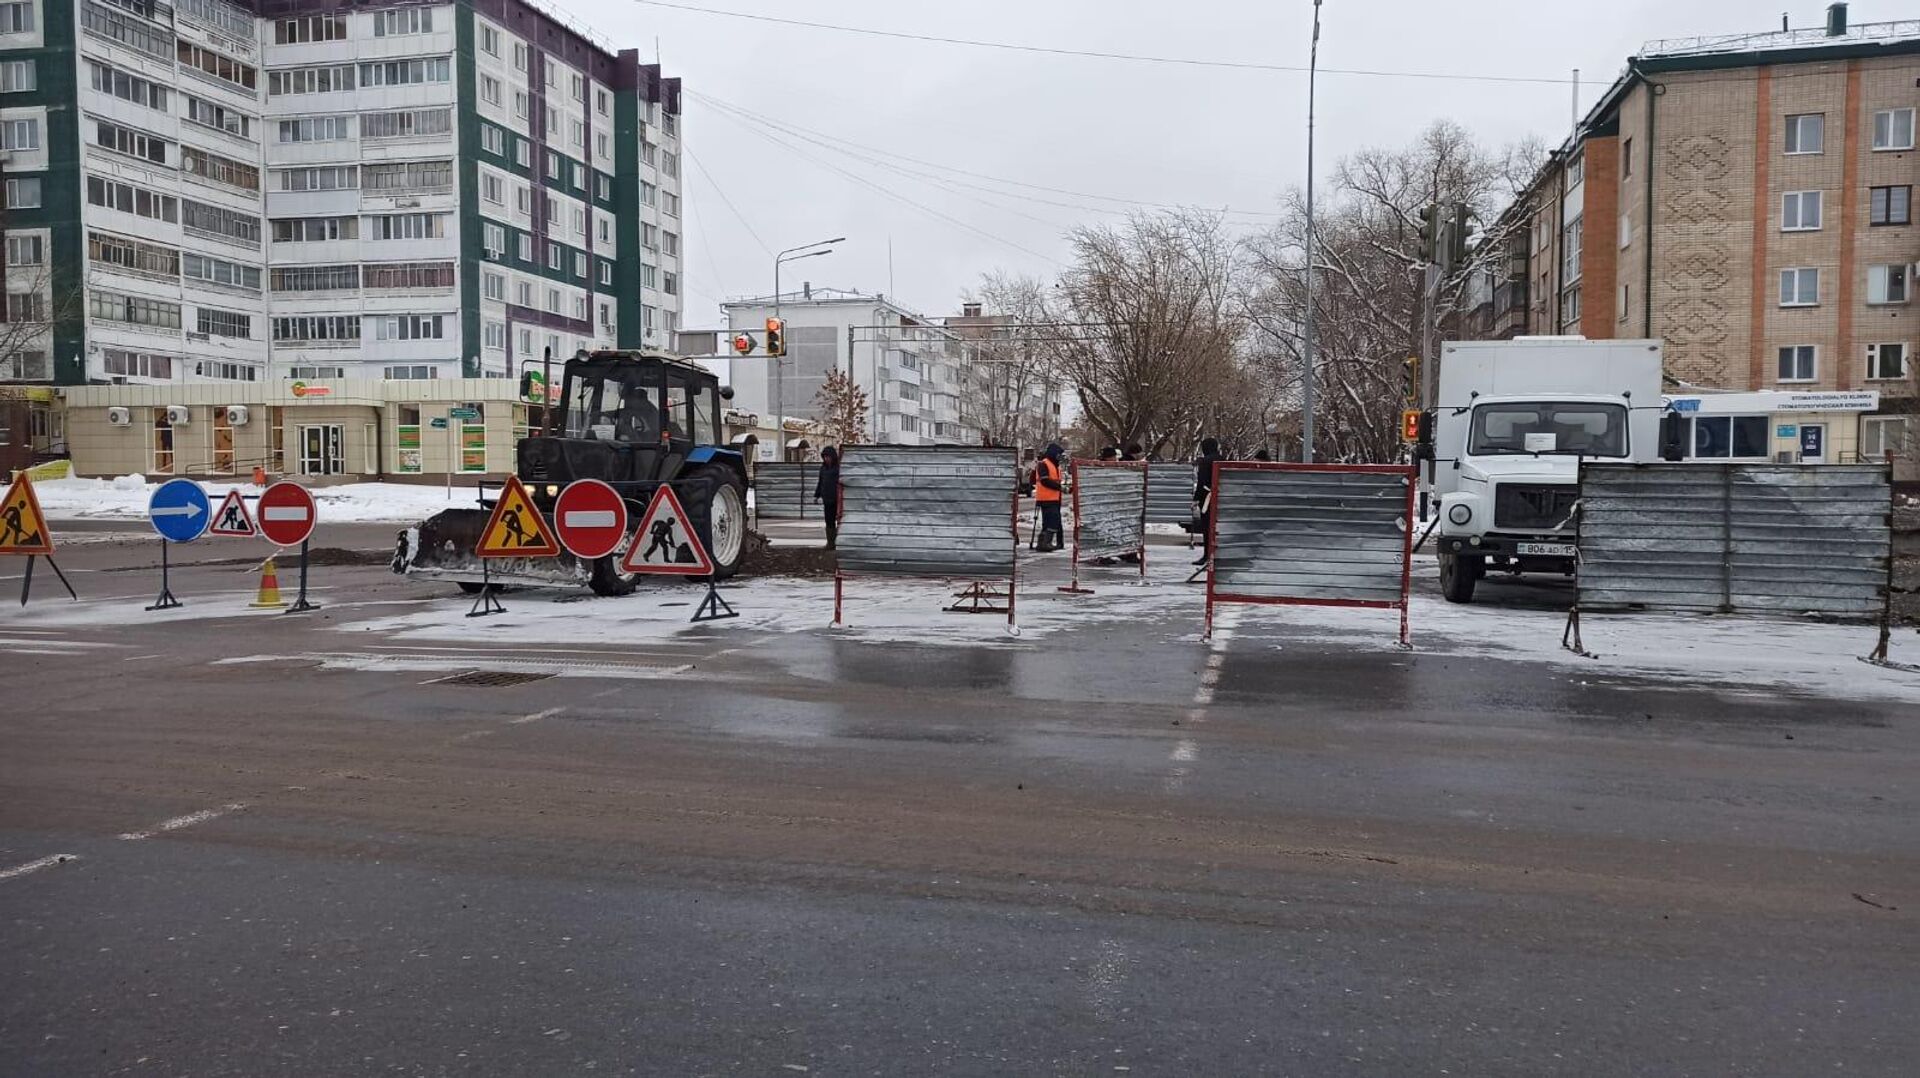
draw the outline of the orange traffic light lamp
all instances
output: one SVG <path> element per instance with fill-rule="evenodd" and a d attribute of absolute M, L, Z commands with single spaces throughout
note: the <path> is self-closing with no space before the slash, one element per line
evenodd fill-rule
<path fill-rule="evenodd" d="M 1411 444 L 1421 441 L 1422 411 L 1416 408 L 1403 409 L 1401 435 L 1404 442 Z"/>

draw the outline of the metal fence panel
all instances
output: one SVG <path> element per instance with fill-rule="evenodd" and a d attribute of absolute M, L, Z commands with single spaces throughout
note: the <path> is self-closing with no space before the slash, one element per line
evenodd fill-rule
<path fill-rule="evenodd" d="M 1583 609 L 1634 608 L 1764 614 L 1816 614 L 1839 618 L 1871 618 L 1882 612 L 1891 550 L 1890 479 L 1886 467 L 1869 465 L 1586 464 L 1581 467 L 1578 602 Z"/>
<path fill-rule="evenodd" d="M 1149 466 L 1147 496 L 1148 506 L 1147 517 L 1148 523 L 1169 524 L 1184 524 L 1193 520 L 1192 497 L 1195 486 L 1195 467 L 1192 463 L 1154 462 Z"/>
<path fill-rule="evenodd" d="M 1136 552 L 1144 544 L 1144 518 L 1147 508 L 1147 466 L 1143 464 L 1075 460 L 1073 464 L 1075 528 L 1075 557 L 1082 560 Z"/>
<path fill-rule="evenodd" d="M 813 501 L 813 489 L 818 477 L 820 465 L 816 463 L 760 462 L 754 468 L 755 511 L 758 516 L 767 519 L 797 519 L 810 517 L 819 518 L 822 514 Z"/>
<path fill-rule="evenodd" d="M 1012 576 L 1016 546 L 1012 525 L 1017 477 L 1016 450 L 862 445 L 845 447 L 840 474 L 843 512 L 837 545 L 840 569 L 849 572 L 948 577 L 978 580 Z"/>
<path fill-rule="evenodd" d="M 1222 464 L 1216 488 L 1211 587 L 1215 601 L 1321 603 L 1347 605 L 1399 606 L 1405 602 L 1408 574 L 1412 472 L 1406 468 L 1280 465 Z"/>

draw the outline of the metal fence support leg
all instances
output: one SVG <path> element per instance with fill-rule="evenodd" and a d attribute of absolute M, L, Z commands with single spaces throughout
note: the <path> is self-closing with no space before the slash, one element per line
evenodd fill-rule
<path fill-rule="evenodd" d="M 1569 608 L 1567 623 L 1563 631 L 1562 644 L 1563 648 L 1583 657 L 1593 657 L 1585 650 L 1581 634 L 1580 612 L 1577 602 Z"/>
<path fill-rule="evenodd" d="M 831 627 L 843 627 L 843 576 L 837 570 L 834 577 L 834 612 Z"/>
<path fill-rule="evenodd" d="M 1399 645 L 1402 649 L 1411 650 L 1409 615 L 1410 604 L 1404 596 L 1399 607 Z"/>

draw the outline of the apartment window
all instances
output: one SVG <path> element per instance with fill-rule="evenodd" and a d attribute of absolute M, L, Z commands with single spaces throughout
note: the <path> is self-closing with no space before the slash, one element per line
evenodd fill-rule
<path fill-rule="evenodd" d="M 648 206 L 654 206 L 657 202 L 657 186 L 646 181 L 640 181 L 641 204 Z"/>
<path fill-rule="evenodd" d="M 483 278 L 483 294 L 486 299 L 504 302 L 506 293 L 506 280 L 503 275 L 495 273 L 484 273 Z"/>
<path fill-rule="evenodd" d="M 655 145 L 643 140 L 641 144 L 641 151 L 642 163 L 650 167 L 657 165 L 657 150 Z"/>
<path fill-rule="evenodd" d="M 89 232 L 89 261 L 130 273 L 157 277 L 178 278 L 180 271 L 180 255 L 176 249 L 100 232 Z"/>
<path fill-rule="evenodd" d="M 0 3 L 0 34 L 25 33 L 31 32 L 35 29 L 34 6 L 29 0 L 16 0 L 16 2 Z"/>
<path fill-rule="evenodd" d="M 562 247 L 556 243 L 547 243 L 548 252 L 547 264 L 549 269 L 560 270 L 562 262 Z"/>
<path fill-rule="evenodd" d="M 499 176 L 483 172 L 481 179 L 483 199 L 494 204 L 504 205 L 504 182 Z"/>
<path fill-rule="evenodd" d="M 336 265 L 292 266 L 272 268 L 270 272 L 270 290 L 277 292 L 340 291 L 358 290 L 360 283 L 360 267 L 356 264 Z"/>
<path fill-rule="evenodd" d="M 249 191 L 259 191 L 259 168 L 190 147 L 183 147 L 181 164 L 184 171 L 219 184 Z"/>
<path fill-rule="evenodd" d="M 529 51 L 526 45 L 516 42 L 512 49 L 512 64 L 515 69 L 523 72 L 528 69 L 529 59 Z"/>
<path fill-rule="evenodd" d="M 104 149 L 160 164 L 168 163 L 168 141 L 112 123 L 98 122 L 96 126 L 96 144 Z M 37 145 L 37 122 L 30 120 L 0 121 L 0 147 L 8 150 L 32 148 Z M 28 146 L 15 145 L 16 140 L 23 137 L 33 140 Z M 21 124 L 34 125 L 28 130 L 22 131 Z"/>
<path fill-rule="evenodd" d="M 584 253 L 575 251 L 573 256 L 574 274 L 577 278 L 585 279 L 588 274 L 588 259 Z"/>
<path fill-rule="evenodd" d="M 642 245 L 645 249 L 657 251 L 659 244 L 657 226 L 642 223 Z"/>
<path fill-rule="evenodd" d="M 292 44 L 347 40 L 347 22 L 345 16 L 333 15 L 318 15 L 277 20 L 275 24 L 275 44 Z"/>
<path fill-rule="evenodd" d="M 1784 307 L 1791 306 L 1812 306 L 1818 303 L 1818 288 L 1819 272 L 1817 268 L 1801 267 L 1782 270 L 1780 276 L 1780 305 Z"/>
<path fill-rule="evenodd" d="M 612 309 L 611 304 L 604 301 L 598 304 L 598 318 L 599 322 L 602 327 L 611 327 L 613 323 Z"/>
<path fill-rule="evenodd" d="M 401 36 L 433 32 L 432 8 L 419 7 L 383 11 L 374 13 L 374 37 Z"/>
<path fill-rule="evenodd" d="M 1873 304 L 1902 304 L 1908 301 L 1909 268 L 1906 264 L 1870 265 L 1868 273 L 1868 303 Z"/>
<path fill-rule="evenodd" d="M 1872 150 L 1877 151 L 1912 150 L 1915 146 L 1915 109 L 1910 107 L 1875 112 L 1873 118 Z"/>
<path fill-rule="evenodd" d="M 604 116 L 609 114 L 609 96 L 607 91 L 603 89 L 596 89 L 595 94 L 595 102 L 596 110 L 599 114 Z"/>
<path fill-rule="evenodd" d="M 613 282 L 612 263 L 605 261 L 599 262 L 599 273 L 598 277 L 600 285 L 605 286 L 611 286 Z"/>
<path fill-rule="evenodd" d="M 680 214 L 680 199 L 678 195 L 672 192 L 662 192 L 661 196 L 662 202 L 661 206 L 664 213 L 677 218 Z"/>
<path fill-rule="evenodd" d="M 1621 161 L 1621 172 L 1622 178 L 1630 178 L 1633 174 L 1633 141 L 1630 137 L 1623 140 L 1620 157 Z"/>
<path fill-rule="evenodd" d="M 364 287 L 370 290 L 437 289 L 452 288 L 455 283 L 455 271 L 453 262 L 402 262 L 398 263 L 374 263 L 364 266 Z"/>
<path fill-rule="evenodd" d="M 643 263 L 641 267 L 641 284 L 643 288 L 657 288 L 657 269 L 652 265 Z"/>
<path fill-rule="evenodd" d="M 196 328 L 198 332 L 210 336 L 241 338 L 251 338 L 251 316 L 247 314 L 204 307 L 196 309 Z"/>
<path fill-rule="evenodd" d="M 1627 320 L 1630 306 L 1630 285 L 1622 284 L 1619 289 L 1616 311 L 1616 320 L 1623 323 Z"/>
<path fill-rule="evenodd" d="M 1870 193 L 1870 225 L 1905 225 L 1910 223 L 1911 185 L 1872 187 Z"/>
<path fill-rule="evenodd" d="M 405 340 L 442 339 L 444 315 L 396 315 L 374 318 L 377 340 Z"/>
<path fill-rule="evenodd" d="M 1785 119 L 1785 153 L 1790 154 L 1819 154 L 1823 152 L 1824 115 L 1819 113 L 1789 115 Z"/>
<path fill-rule="evenodd" d="M 547 288 L 545 295 L 545 309 L 548 313 L 559 314 L 561 309 L 561 294 L 559 290 L 554 288 Z"/>
<path fill-rule="evenodd" d="M 185 251 L 182 256 L 181 266 L 183 279 L 191 282 L 258 293 L 261 289 L 261 270 L 257 267 Z"/>
<path fill-rule="evenodd" d="M 274 70 L 269 72 L 268 85 L 269 96 L 277 96 L 345 92 L 355 90 L 355 67 L 350 64 L 342 64 Z"/>
<path fill-rule="evenodd" d="M 1816 346 L 1811 345 L 1784 346 L 1778 349 L 1777 379 L 1782 382 L 1811 382 L 1817 378 Z"/>
<path fill-rule="evenodd" d="M 551 89 L 557 89 L 559 82 L 559 67 L 549 58 L 543 65 L 545 85 Z"/>
<path fill-rule="evenodd" d="M 7 297 L 8 319 L 13 322 L 46 322 L 46 298 L 38 291 L 22 293 L 9 293 Z"/>
<path fill-rule="evenodd" d="M 549 149 L 546 153 L 546 174 L 549 179 L 560 180 L 563 174 L 563 158 L 556 152 Z"/>
<path fill-rule="evenodd" d="M 275 317 L 272 321 L 272 335 L 275 342 L 357 342 L 361 335 L 361 320 L 359 316 L 347 315 L 309 315 L 301 316 Z"/>
<path fill-rule="evenodd" d="M 677 295 L 679 290 L 677 275 L 672 272 L 666 272 L 662 274 L 662 292 L 669 295 Z"/>
<path fill-rule="evenodd" d="M 171 380 L 173 357 L 170 356 L 103 348 L 103 370 L 107 375 L 119 377 L 139 377 L 163 380 Z M 156 415 L 157 425 L 163 424 L 166 413 L 164 409 L 158 409 Z M 171 443 L 169 439 L 168 443 L 168 468 L 171 469 Z"/>
<path fill-rule="evenodd" d="M 351 116 L 337 115 L 284 120 L 278 121 L 278 142 L 283 143 L 317 142 L 351 140 L 352 136 Z"/>
<path fill-rule="evenodd" d="M 369 216 L 368 240 L 418 240 L 444 237 L 446 215 L 431 213 L 404 214 Z"/>
<path fill-rule="evenodd" d="M 514 114 L 517 119 L 528 119 L 530 104 L 530 97 L 525 91 L 514 91 Z"/>
<path fill-rule="evenodd" d="M 516 301 L 518 306 L 529 308 L 533 307 L 533 285 L 528 280 L 516 281 Z"/>
<path fill-rule="evenodd" d="M 446 134 L 451 131 L 451 109 L 439 108 L 388 112 L 375 112 L 362 114 L 362 139 L 373 140 L 420 137 Z"/>
<path fill-rule="evenodd" d="M 490 222 L 483 222 L 483 249 L 489 256 L 496 257 L 506 250 L 506 238 L 504 226 Z"/>
<path fill-rule="evenodd" d="M 444 159 L 424 161 L 371 164 L 363 166 L 363 187 L 371 191 L 401 191 L 430 190 L 451 187 L 453 180 L 453 161 Z"/>
<path fill-rule="evenodd" d="M 1631 244 L 1631 222 L 1629 214 L 1623 213 L 1618 216 L 1618 247 L 1623 250 Z"/>
<path fill-rule="evenodd" d="M 29 150 L 39 148 L 39 122 L 37 118 L 0 120 L 0 149 L 11 150 Z M 126 131 L 113 125 L 102 124 L 101 144 L 114 148 L 107 141 L 105 131 L 110 127 L 116 132 Z M 164 162 L 164 143 L 161 142 L 162 156 L 156 159 Z"/>
<path fill-rule="evenodd" d="M 572 74 L 570 85 L 573 98 L 578 101 L 583 102 L 587 101 L 587 81 L 584 76 L 577 74 Z"/>
<path fill-rule="evenodd" d="M 90 204 L 170 223 L 178 222 L 178 201 L 172 196 L 157 194 L 145 188 L 96 176 L 88 176 L 87 181 L 87 199 Z M 16 206 L 17 202 L 9 190 L 8 197 L 9 206 Z"/>
<path fill-rule="evenodd" d="M 339 379 L 344 377 L 344 368 L 337 366 L 323 366 L 299 365 L 288 368 L 287 378 L 299 380 L 318 380 Z M 275 429 L 276 439 L 282 429 L 276 425 Z M 276 460 L 280 455 L 280 450 L 275 448 Z M 277 407 L 274 412 L 280 412 Z"/>
<path fill-rule="evenodd" d="M 210 102 L 191 95 L 185 95 L 186 107 L 185 117 L 188 121 L 221 131 L 239 138 L 251 139 L 253 116 Z"/>
<path fill-rule="evenodd" d="M 482 147 L 488 152 L 498 156 L 504 157 L 505 137 L 504 132 L 497 128 L 487 125 L 482 125 L 481 134 Z"/>
<path fill-rule="evenodd" d="M 321 242 L 357 239 L 359 232 L 357 218 L 352 216 L 320 216 L 310 217 L 273 219 L 271 223 L 272 238 L 275 242 L 288 243 Z"/>
<path fill-rule="evenodd" d="M 37 78 L 36 63 L 34 59 L 0 61 L 0 93 L 33 91 L 37 86 Z"/>
<path fill-rule="evenodd" d="M 516 235 L 517 245 L 517 254 L 520 261 L 525 262 L 533 262 L 534 258 L 531 238 L 529 234 L 521 233 Z"/>
<path fill-rule="evenodd" d="M 166 111 L 169 104 L 169 89 L 149 80 L 95 61 L 88 60 L 90 85 L 96 91 L 152 109 Z M 29 83 L 31 83 L 32 61 L 25 61 L 28 65 Z M 31 84 L 19 89 L 32 89 Z"/>
<path fill-rule="evenodd" d="M 346 165 L 342 166 L 319 166 L 278 170 L 279 190 L 294 191 L 354 190 L 358 188 L 358 166 Z"/>
<path fill-rule="evenodd" d="M 554 105 L 548 104 L 545 108 L 545 124 L 543 133 L 550 137 L 556 137 L 560 128 L 560 113 Z"/>
<path fill-rule="evenodd" d="M 1906 377 L 1906 358 L 1909 347 L 1904 343 L 1878 343 L 1867 345 L 1867 377 L 1871 380 L 1898 380 Z"/>
<path fill-rule="evenodd" d="M 41 350 L 14 351 L 0 358 L 0 379 L 27 381 L 46 381 L 52 379 L 46 352 Z M 36 410 L 32 413 L 33 435 L 46 436 L 42 428 L 46 421 L 47 411 Z"/>
<path fill-rule="evenodd" d="M 506 346 L 506 327 L 504 323 L 493 321 L 488 321 L 483 324 L 483 347 L 492 350 L 504 350 Z"/>
<path fill-rule="evenodd" d="M 515 155 L 517 164 L 522 168 L 530 168 L 530 146 L 529 141 L 523 138 L 516 140 Z"/>
<path fill-rule="evenodd" d="M 175 49 L 174 36 L 129 13 L 111 9 L 93 0 L 85 0 L 82 9 L 82 27 L 86 32 L 123 45 L 159 59 L 171 60 Z"/>
<path fill-rule="evenodd" d="M 668 113 L 663 116 L 662 121 L 663 129 L 666 134 L 670 136 L 677 136 L 678 120 L 677 115 Z"/>
<path fill-rule="evenodd" d="M 433 57 L 360 63 L 359 76 L 363 87 L 405 85 L 448 82 L 450 77 L 450 60 L 446 57 Z M 499 85 L 495 82 L 496 93 Z"/>
<path fill-rule="evenodd" d="M 611 182 L 604 173 L 594 172 L 594 187 L 595 197 L 602 200 L 610 200 L 612 196 L 611 189 Z"/>
<path fill-rule="evenodd" d="M 655 323 L 656 307 L 642 304 L 642 328 L 644 333 L 651 333 Z"/>
<path fill-rule="evenodd" d="M 672 152 L 664 152 L 661 156 L 661 170 L 664 175 L 671 178 L 677 178 L 680 172 L 679 155 Z"/>
<path fill-rule="evenodd" d="M 1769 451 L 1770 415 L 1747 416 L 1698 416 L 1692 419 L 1692 451 L 1690 457 L 1696 459 L 1766 459 Z"/>
<path fill-rule="evenodd" d="M 486 75 L 480 75 L 480 89 L 483 100 L 490 104 L 497 106 L 501 104 L 503 99 L 502 84 L 499 79 Z"/>
<path fill-rule="evenodd" d="M 1781 231 L 1815 231 L 1821 229 L 1822 191 L 1786 192 L 1783 198 L 1781 220 Z"/>
<path fill-rule="evenodd" d="M 588 315 L 588 302 L 586 297 L 582 295 L 576 295 L 572 297 L 573 303 L 573 319 L 581 321 L 586 320 Z"/>
<path fill-rule="evenodd" d="M 428 380 L 437 377 L 436 369 L 433 365 L 419 364 L 411 365 L 393 365 L 384 367 L 384 379 L 389 380 Z"/>
<path fill-rule="evenodd" d="M 530 356 L 532 352 L 532 330 L 523 327 L 518 332 L 517 350 L 524 356 Z"/>
<path fill-rule="evenodd" d="M 1884 417 L 1863 417 L 1861 421 L 1861 445 L 1860 452 L 1863 459 L 1878 461 L 1885 461 L 1890 453 L 1909 458 L 1907 442 L 1908 419 L 1901 416 Z"/>
<path fill-rule="evenodd" d="M 260 218 L 236 211 L 183 199 L 180 204 L 181 224 L 185 230 L 207 234 L 252 246 L 258 246 L 261 236 Z"/>
<path fill-rule="evenodd" d="M 218 52 L 180 39 L 176 47 L 176 55 L 179 65 L 252 92 L 258 83 L 256 69 Z"/>
<path fill-rule="evenodd" d="M 678 257 L 680 253 L 680 238 L 677 233 L 670 231 L 663 231 L 662 236 L 663 253 L 670 257 Z"/>
<path fill-rule="evenodd" d="M 7 263 L 9 268 L 40 265 L 44 263 L 45 237 L 34 235 L 7 235 L 6 240 Z"/>
<path fill-rule="evenodd" d="M 1582 292 L 1579 286 L 1575 285 L 1564 290 L 1562 294 L 1562 328 L 1566 329 L 1577 326 L 1581 318 L 1582 306 Z"/>
<path fill-rule="evenodd" d="M 99 319 L 167 330 L 179 330 L 181 326 L 181 308 L 179 304 L 94 289 L 89 289 L 90 315 Z"/>

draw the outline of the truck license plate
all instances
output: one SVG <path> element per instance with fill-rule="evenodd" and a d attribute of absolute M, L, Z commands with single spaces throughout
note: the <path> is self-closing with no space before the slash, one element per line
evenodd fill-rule
<path fill-rule="evenodd" d="M 1571 557 L 1576 556 L 1576 548 L 1575 544 L 1522 542 L 1517 544 L 1517 553 L 1522 556 L 1538 556 Z"/>

